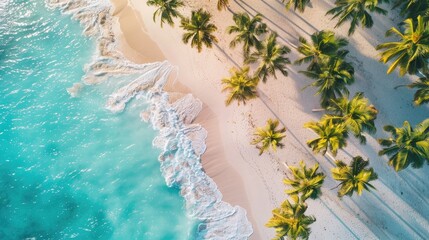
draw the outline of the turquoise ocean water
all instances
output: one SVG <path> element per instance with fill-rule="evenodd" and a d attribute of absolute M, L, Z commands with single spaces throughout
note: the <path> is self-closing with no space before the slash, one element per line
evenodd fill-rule
<path fill-rule="evenodd" d="M 42 0 L 1 0 L 0 5 L 0 239 L 193 239 L 196 223 L 186 216 L 183 200 L 176 189 L 166 187 L 160 172 L 157 157 L 160 152 L 151 147 L 155 133 L 148 124 L 142 122 L 137 114 L 146 106 L 142 101 L 133 101 L 122 114 L 112 114 L 104 108 L 108 95 L 116 84 L 111 82 L 83 88 L 78 98 L 71 98 L 65 90 L 84 76 L 83 66 L 90 62 L 94 54 L 95 40 L 82 36 L 82 27 L 75 21 L 55 10 L 48 10 Z"/>

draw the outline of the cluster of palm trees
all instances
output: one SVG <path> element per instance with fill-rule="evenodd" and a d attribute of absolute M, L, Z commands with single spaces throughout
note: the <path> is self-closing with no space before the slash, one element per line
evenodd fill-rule
<path fill-rule="evenodd" d="M 277 34 L 269 30 L 266 24 L 262 22 L 262 14 L 257 14 L 252 18 L 246 13 L 238 13 L 233 15 L 234 25 L 227 27 L 227 33 L 235 35 L 229 46 L 233 48 L 242 43 L 242 49 L 244 62 L 244 66 L 239 70 L 233 68 L 231 76 L 222 80 L 224 87 L 224 91 L 228 91 L 229 95 L 225 103 L 229 105 L 231 98 L 237 101 L 238 104 L 242 103 L 245 104 L 247 100 L 254 98 L 258 95 L 257 90 L 257 86 L 260 80 L 264 83 L 272 76 L 277 79 L 276 71 L 280 71 L 283 76 L 287 76 L 288 72 L 285 66 L 291 62 L 285 55 L 291 52 L 289 48 L 277 42 Z M 240 76 L 243 78 L 236 78 L 235 72 L 241 72 L 246 69 L 252 64 L 258 65 L 253 75 L 243 74 Z M 243 89 L 248 89 L 244 94 L 240 96 L 241 93 L 244 93 Z M 253 81 L 251 90 L 249 81 Z M 246 94 L 248 93 L 254 93 L 254 95 Z M 266 39 L 261 39 L 266 35 Z"/>
<path fill-rule="evenodd" d="M 275 228 L 277 234 L 275 239 L 282 239 L 285 237 L 292 239 L 307 239 L 310 234 L 310 229 L 309 225 L 316 221 L 315 217 L 304 215 L 308 205 L 304 202 L 309 198 L 316 199 L 321 195 L 321 187 L 326 176 L 322 172 L 318 172 L 319 165 L 317 164 L 309 168 L 301 160 L 299 167 L 289 166 L 293 177 L 284 179 L 284 183 L 292 188 L 284 191 L 289 195 L 293 202 L 286 200 L 277 208 L 272 211 L 273 216 L 265 226 Z M 335 161 L 336 168 L 331 169 L 332 177 L 336 180 L 340 182 L 337 187 L 340 187 L 338 191 L 338 196 L 342 197 L 346 195 L 352 196 L 355 191 L 360 196 L 364 190 L 376 189 L 369 182 L 377 179 L 377 175 L 372 168 L 368 168 L 369 162 L 358 156 L 353 158 L 350 166 L 339 160 Z"/>

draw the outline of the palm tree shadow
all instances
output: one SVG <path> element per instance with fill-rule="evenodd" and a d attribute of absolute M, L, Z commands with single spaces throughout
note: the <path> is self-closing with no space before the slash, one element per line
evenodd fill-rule
<path fill-rule="evenodd" d="M 289 19 L 290 18 L 287 18 L 283 12 L 281 12 L 275 8 L 267 2 L 264 0 L 262 0 L 262 2 L 274 11 L 279 15 L 283 17 L 285 19 L 290 23 L 301 30 L 302 31 L 308 35 L 312 35 L 310 33 L 305 30 L 297 24 Z M 296 16 L 305 22 L 305 23 L 316 31 L 318 30 L 314 27 L 314 26 L 310 24 L 305 20 L 293 11 Z"/>
<path fill-rule="evenodd" d="M 241 68 L 241 64 L 240 66 L 229 54 L 227 54 L 225 50 L 218 45 L 218 43 L 214 42 L 214 44 L 220 52 L 222 52 L 224 56 L 238 68 Z"/>

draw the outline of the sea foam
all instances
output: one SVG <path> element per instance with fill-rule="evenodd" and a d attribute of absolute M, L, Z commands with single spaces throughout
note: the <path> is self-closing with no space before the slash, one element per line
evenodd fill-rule
<path fill-rule="evenodd" d="M 124 58 L 121 53 L 116 50 L 115 39 L 112 29 L 111 3 L 107 0 L 92 1 L 88 0 L 47 0 L 47 6 L 58 8 L 64 13 L 70 15 L 81 22 L 85 28 L 83 33 L 97 38 L 97 48 L 98 54 L 92 63 L 85 67 L 86 74 L 83 80 L 84 84 L 97 84 L 114 75 L 119 75 L 139 74 L 139 77 L 113 92 L 107 101 L 106 108 L 113 112 L 120 112 L 124 110 L 130 99 L 144 97 L 149 104 L 149 109 L 141 113 L 142 119 L 150 122 L 159 133 L 153 141 L 153 145 L 163 150 L 159 157 L 162 173 L 168 186 L 177 186 L 186 201 L 188 214 L 202 222 L 198 228 L 198 239 L 247 239 L 253 231 L 244 209 L 222 201 L 222 195 L 214 182 L 203 170 L 200 157 L 206 149 L 205 140 L 208 132 L 198 124 L 192 123 L 202 108 L 202 103 L 190 94 L 186 95 L 172 103 L 169 102 L 169 94 L 163 90 L 164 86 L 175 67 L 166 61 L 147 64 L 135 64 Z M 77 90 L 76 85 L 68 90 L 71 95 L 76 96 Z"/>

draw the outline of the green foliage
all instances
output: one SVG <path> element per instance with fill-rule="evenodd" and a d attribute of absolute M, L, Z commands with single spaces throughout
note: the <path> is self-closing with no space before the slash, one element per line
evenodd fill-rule
<path fill-rule="evenodd" d="M 274 76 L 275 79 L 277 79 L 276 72 L 277 70 L 281 72 L 283 76 L 287 76 L 288 74 L 286 66 L 288 64 L 290 64 L 290 60 L 284 56 L 290 52 L 290 50 L 288 47 L 278 44 L 276 39 L 278 34 L 272 32 L 269 37 L 264 41 L 261 47 L 258 51 L 251 54 L 245 63 L 253 63 L 259 61 L 259 65 L 256 71 L 256 73 L 265 84 L 269 76 Z"/>
<path fill-rule="evenodd" d="M 312 216 L 306 216 L 305 212 L 307 209 L 307 205 L 296 196 L 292 196 L 292 202 L 289 202 L 289 200 L 285 200 L 280 207 L 273 210 L 272 213 L 273 215 L 266 225 L 266 226 L 271 228 L 275 228 L 276 232 L 276 236 L 273 240 L 281 240 L 287 237 L 294 240 L 299 239 L 308 239 L 310 234 L 310 230 L 309 225 L 315 222 L 317 220 Z"/>
<path fill-rule="evenodd" d="M 231 78 L 226 78 L 221 81 L 224 86 L 223 91 L 228 91 L 229 93 L 226 102 L 226 106 L 230 105 L 232 101 L 237 101 L 238 105 L 239 105 L 241 101 L 244 105 L 249 100 L 257 97 L 257 93 L 256 89 L 259 79 L 256 77 L 251 77 L 249 74 L 249 67 L 245 67 L 241 69 L 232 68 L 230 71 L 231 73 Z"/>
<path fill-rule="evenodd" d="M 334 123 L 339 124 L 344 124 L 347 128 L 353 135 L 359 139 L 362 144 L 366 143 L 366 137 L 361 133 L 366 132 L 371 133 L 375 133 L 376 129 L 374 121 L 376 119 L 378 111 L 370 104 L 368 99 L 364 98 L 364 94 L 359 92 L 350 100 L 346 96 L 336 99 L 332 100 L 330 106 L 327 108 L 332 114 L 325 115 L 324 119 L 331 119 Z"/>
<path fill-rule="evenodd" d="M 284 179 L 284 183 L 291 186 L 292 189 L 284 191 L 290 195 L 296 195 L 301 194 L 301 198 L 303 201 L 309 198 L 315 199 L 319 196 L 321 187 L 324 181 L 325 176 L 324 173 L 317 173 L 318 167 L 319 169 L 319 164 L 315 164 L 312 168 L 307 168 L 304 162 L 300 161 L 299 167 L 289 166 L 293 176 L 293 179 L 289 178 Z"/>
<path fill-rule="evenodd" d="M 343 58 L 347 55 L 348 51 L 341 49 L 349 44 L 346 39 L 335 36 L 334 32 L 330 31 L 323 30 L 323 31 L 316 32 L 311 35 L 311 43 L 307 42 L 308 41 L 300 36 L 299 41 L 298 52 L 305 56 L 295 61 L 295 64 L 310 63 L 307 69 L 309 71 L 314 70 L 315 68 L 321 61 L 328 62 L 330 58 L 336 57 Z"/>
<path fill-rule="evenodd" d="M 429 16 L 429 1 L 427 0 L 397 0 L 394 6 L 395 7 L 400 7 L 401 9 L 401 14 L 409 18 L 415 19 L 420 15 L 426 20 L 428 20 Z"/>
<path fill-rule="evenodd" d="M 254 134 L 256 138 L 252 141 L 252 144 L 256 145 L 256 147 L 260 150 L 259 155 L 262 155 L 262 153 L 270 149 L 270 148 L 276 151 L 278 146 L 279 147 L 281 148 L 285 145 L 281 143 L 281 140 L 286 136 L 284 133 L 286 130 L 286 128 L 277 129 L 278 125 L 279 125 L 279 121 L 277 120 L 268 119 L 265 127 L 257 128 Z"/>
<path fill-rule="evenodd" d="M 166 21 L 169 25 L 174 26 L 174 22 L 173 18 L 181 17 L 181 15 L 177 10 L 177 8 L 184 6 L 183 2 L 179 0 L 148 0 L 147 3 L 148 6 L 156 6 L 159 8 L 154 12 L 153 17 L 153 21 L 155 22 L 156 17 L 160 16 L 160 24 L 162 28 L 164 26 L 163 25 Z"/>
<path fill-rule="evenodd" d="M 191 19 L 187 18 L 182 18 L 181 23 L 181 27 L 186 31 L 183 35 L 182 40 L 186 45 L 191 39 L 191 45 L 192 47 L 196 46 L 198 51 L 201 52 L 203 45 L 208 46 L 206 47 L 211 48 L 213 43 L 218 41 L 216 37 L 212 33 L 216 31 L 217 27 L 209 22 L 211 17 L 210 13 L 202 10 L 204 9 L 200 9 L 197 11 L 192 11 L 191 15 Z"/>
<path fill-rule="evenodd" d="M 254 47 L 257 49 L 261 49 L 262 45 L 260 40 L 259 40 L 258 36 L 267 32 L 267 25 L 262 22 L 262 15 L 260 14 L 254 15 L 256 16 L 252 18 L 248 17 L 250 16 L 246 13 L 233 14 L 233 19 L 236 25 L 230 26 L 226 29 L 229 34 L 238 33 L 230 43 L 230 47 L 233 48 L 238 44 L 243 43 L 243 52 L 246 59 L 249 54 L 251 48 Z"/>
<path fill-rule="evenodd" d="M 218 0 L 217 3 L 217 9 L 220 11 L 226 9 L 229 5 L 229 0 Z"/>
<path fill-rule="evenodd" d="M 329 106 L 332 100 L 336 99 L 349 94 L 349 92 L 346 86 L 352 84 L 354 81 L 354 69 L 352 65 L 340 58 L 331 58 L 327 61 L 322 61 L 315 65 L 314 69 L 306 71 L 299 71 L 308 77 L 316 80 L 308 86 L 313 86 L 318 88 L 317 94 L 321 95 L 321 106 L 325 108 Z"/>
<path fill-rule="evenodd" d="M 332 120 L 328 119 L 320 122 L 309 122 L 304 124 L 304 127 L 308 128 L 314 131 L 318 136 L 317 138 L 307 141 L 307 145 L 314 151 L 312 152 L 326 154 L 327 150 L 330 150 L 335 157 L 338 150 L 346 146 L 347 144 L 346 140 L 348 136 L 347 130 L 345 124 L 335 124 Z"/>
<path fill-rule="evenodd" d="M 416 88 L 417 90 L 415 94 L 414 95 L 414 104 L 418 106 L 419 106 L 422 104 L 429 103 L 429 78 L 428 76 L 424 76 L 426 77 L 419 78 L 419 80 L 413 83 L 408 85 L 409 88 Z"/>
<path fill-rule="evenodd" d="M 398 67 L 399 67 L 401 76 L 408 72 L 410 74 L 416 74 L 422 68 L 426 73 L 428 69 L 427 64 L 429 57 L 429 24 L 423 20 L 422 16 L 417 16 L 417 26 L 413 20 L 414 19 L 405 19 L 404 24 L 405 30 L 402 32 L 394 27 L 386 32 L 386 36 L 395 35 L 401 39 L 395 42 L 389 42 L 381 44 L 376 47 L 376 50 L 385 49 L 381 54 L 380 62 L 386 63 L 391 60 L 393 60 L 393 62 L 387 70 L 388 75 Z"/>
<path fill-rule="evenodd" d="M 292 7 L 293 4 L 294 7 L 295 12 L 298 9 L 299 12 L 304 12 L 306 6 L 311 4 L 311 0 L 282 0 L 283 3 L 285 3 L 286 8 L 289 9 Z"/>
<path fill-rule="evenodd" d="M 352 196 L 355 191 L 356 191 L 358 195 L 361 195 L 364 190 L 370 191 L 370 188 L 375 189 L 369 182 L 377 179 L 378 177 L 372 168 L 365 168 L 369 165 L 369 161 L 364 160 L 361 156 L 357 156 L 352 158 L 354 159 L 348 167 L 344 162 L 337 160 L 336 163 L 336 168 L 331 169 L 332 175 L 335 180 L 340 181 L 340 188 L 338 191 L 338 196 L 341 197 L 346 196 L 344 195 Z"/>
<path fill-rule="evenodd" d="M 379 153 L 379 155 L 387 155 L 389 158 L 388 164 L 394 167 L 395 171 L 399 171 L 405 169 L 410 165 L 414 168 L 421 168 L 425 161 L 429 164 L 429 119 L 426 119 L 413 129 L 406 120 L 401 128 L 397 128 L 390 125 L 385 125 L 384 130 L 390 133 L 391 137 L 387 139 L 379 139 L 379 144 L 385 147 Z"/>
<path fill-rule="evenodd" d="M 383 1 L 375 0 L 336 0 L 335 7 L 326 13 L 333 15 L 332 19 L 337 18 L 339 19 L 335 27 L 337 28 L 347 21 L 350 21 L 350 27 L 348 31 L 348 36 L 352 35 L 360 24 L 366 28 L 371 28 L 374 23 L 370 14 L 370 12 L 374 12 L 385 15 L 387 14 L 387 11 L 377 6 Z"/>

